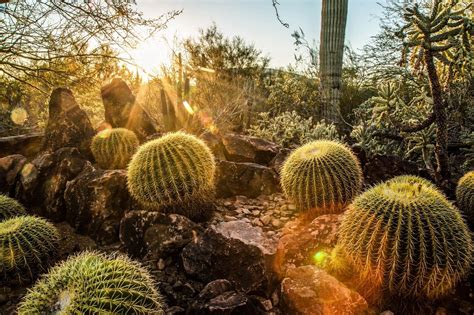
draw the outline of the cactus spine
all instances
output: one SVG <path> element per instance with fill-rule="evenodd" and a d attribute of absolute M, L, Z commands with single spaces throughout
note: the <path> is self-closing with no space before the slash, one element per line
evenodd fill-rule
<path fill-rule="evenodd" d="M 459 181 L 456 190 L 456 197 L 459 208 L 465 213 L 467 217 L 469 222 L 474 222 L 474 171 L 470 171 L 463 176 Z"/>
<path fill-rule="evenodd" d="M 282 168 L 281 175 L 281 182 L 284 193 L 301 210 L 308 210 L 317 214 L 321 214 L 341 212 L 346 204 L 351 202 L 360 190 L 362 183 L 362 172 L 358 160 L 348 147 L 342 144 L 336 142 L 324 140 L 320 140 L 306 144 L 294 151 L 285 162 Z"/>
<path fill-rule="evenodd" d="M 59 237 L 57 229 L 50 223 L 43 219 L 32 216 L 18 216 L 0 222 L 0 273 L 7 274 L 12 273 L 20 278 L 24 273 L 28 274 L 29 278 L 33 278 L 36 271 L 45 271 L 54 258 L 57 252 Z"/>
<path fill-rule="evenodd" d="M 124 128 L 116 128 L 112 129 L 106 129 L 94 136 L 91 146 L 91 150 L 95 159 L 100 167 L 104 169 L 122 169 L 126 168 L 128 163 L 135 152 L 139 145 L 139 141 L 134 132 Z"/>
<path fill-rule="evenodd" d="M 18 308 L 18 315 L 41 314 L 164 314 L 160 297 L 148 272 L 136 263 L 123 256 L 113 257 L 93 252 L 84 252 L 68 259 L 60 265 L 56 266 L 30 289 Z"/>
<path fill-rule="evenodd" d="M 208 200 L 213 196 L 215 167 L 214 158 L 210 150 L 203 141 L 194 136 L 180 132 L 168 134 L 159 139 L 153 140 L 140 147 L 130 163 L 128 169 L 128 185 L 131 195 L 143 204 L 153 208 L 164 206 L 186 205 L 195 204 L 201 201 Z"/>
<path fill-rule="evenodd" d="M 433 187 L 422 182 L 413 182 L 394 179 L 376 186 L 357 197 L 344 216 L 339 232 L 337 248 L 360 275 L 362 287 L 389 295 L 417 299 L 432 299 L 442 296 L 457 284 L 469 271 L 473 252 L 473 246 L 469 231 L 458 210 L 447 200 L 445 196 Z"/>
<path fill-rule="evenodd" d="M 3 222 L 2 221 L 13 217 L 22 215 L 26 214 L 26 211 L 24 207 L 17 201 L 16 200 L 4 195 L 0 195 L 0 222 Z"/>

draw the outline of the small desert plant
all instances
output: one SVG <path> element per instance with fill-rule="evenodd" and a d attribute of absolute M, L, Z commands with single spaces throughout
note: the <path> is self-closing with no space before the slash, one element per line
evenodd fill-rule
<path fill-rule="evenodd" d="M 0 222 L 3 222 L 2 221 L 13 217 L 22 215 L 26 214 L 26 211 L 24 207 L 17 201 L 16 200 L 4 195 L 0 195 Z"/>
<path fill-rule="evenodd" d="M 34 216 L 17 216 L 0 222 L 0 273 L 4 274 L 8 277 L 15 275 L 22 279 L 25 273 L 31 278 L 35 277 L 35 271 L 42 271 L 46 270 L 55 257 L 58 248 L 59 236 L 57 229 L 52 224 L 45 220 Z"/>
<path fill-rule="evenodd" d="M 321 140 L 309 143 L 295 150 L 288 158 L 283 165 L 281 175 L 281 182 L 283 190 L 286 196 L 297 205 L 300 210 L 309 210 L 318 214 L 341 212 L 344 206 L 352 201 L 355 196 L 359 193 L 362 183 L 362 172 L 358 160 L 351 150 L 344 145 L 336 142 Z"/>
<path fill-rule="evenodd" d="M 195 205 L 211 199 L 214 193 L 214 185 L 215 163 L 214 158 L 210 150 L 203 141 L 194 136 L 180 132 L 168 134 L 158 139 L 150 141 L 142 146 L 134 156 L 128 167 L 128 185 L 131 195 L 143 204 L 152 208 L 167 206 L 182 206 L 190 211 L 196 210 Z M 190 214 L 183 210 L 185 215 Z"/>
<path fill-rule="evenodd" d="M 269 140 L 279 144 L 285 147 L 293 147 L 317 140 L 341 140 L 341 139 L 334 124 L 326 124 L 323 120 L 322 122 L 314 123 L 311 117 L 306 119 L 294 112 L 284 112 L 277 116 L 272 117 L 267 113 L 259 113 L 260 117 L 257 121 L 248 131 L 251 135 Z"/>
<path fill-rule="evenodd" d="M 423 180 L 409 180 L 396 179 L 377 185 L 356 198 L 345 214 L 341 224 L 336 252 L 360 275 L 359 284 L 367 295 L 377 299 L 387 297 L 398 297 L 423 300 L 436 298 L 444 295 L 460 281 L 469 271 L 473 252 L 473 246 L 469 231 L 458 210 L 447 200 L 445 196 L 430 184 L 426 184 Z"/>
<path fill-rule="evenodd" d="M 128 163 L 135 152 L 139 145 L 139 141 L 134 132 L 124 128 L 116 128 L 112 129 L 107 129 L 100 132 L 92 139 L 91 150 L 95 159 L 101 168 L 106 169 L 122 169 L 126 168 Z"/>
<path fill-rule="evenodd" d="M 84 252 L 70 258 L 52 269 L 30 289 L 18 308 L 18 315 L 41 314 L 164 314 L 160 297 L 148 272 L 136 263 L 123 256 L 113 257 L 93 252 Z"/>
<path fill-rule="evenodd" d="M 470 171 L 463 176 L 459 181 L 458 185 L 456 189 L 456 197 L 459 208 L 465 213 L 468 218 L 469 222 L 474 222 L 474 171 Z"/>

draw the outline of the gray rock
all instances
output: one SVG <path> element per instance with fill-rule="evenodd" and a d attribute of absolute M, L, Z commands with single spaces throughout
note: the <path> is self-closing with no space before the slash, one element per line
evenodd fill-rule
<path fill-rule="evenodd" d="M 222 142 L 224 146 L 226 159 L 235 162 L 247 162 L 267 165 L 276 156 L 279 151 L 278 145 L 269 141 L 255 137 L 245 135 L 233 134 L 228 134 L 222 137 Z"/>
<path fill-rule="evenodd" d="M 217 161 L 216 188 L 218 198 L 225 198 L 238 195 L 242 195 L 253 198 L 263 194 L 268 195 L 280 191 L 279 181 L 275 172 L 270 168 L 258 164 L 250 163 L 240 163 L 225 161 Z"/>
<path fill-rule="evenodd" d="M 0 158 L 0 193 L 7 194 L 14 194 L 15 184 L 19 177 L 19 173 L 26 162 L 26 158 L 22 155 L 16 154 Z"/>
<path fill-rule="evenodd" d="M 87 115 L 79 106 L 70 90 L 66 88 L 57 88 L 52 91 L 49 103 L 49 116 L 44 136 L 44 140 L 42 150 L 52 152 L 64 147 L 76 147 L 86 158 L 91 158 L 90 144 L 95 132 Z"/>
<path fill-rule="evenodd" d="M 141 210 L 135 210 L 127 213 L 123 218 L 120 225 L 120 239 L 128 254 L 134 257 L 142 257 L 148 253 L 148 258 L 158 258 L 178 252 L 204 230 L 197 224 L 185 217 L 177 214 L 166 214 Z"/>
<path fill-rule="evenodd" d="M 272 260 L 275 253 L 275 243 L 267 238 L 261 229 L 243 221 L 234 221 L 230 222 L 223 222 L 208 228 L 203 235 L 198 237 L 195 241 L 188 244 L 181 253 L 184 269 L 190 275 L 204 281 L 210 281 L 218 279 L 226 279 L 234 283 L 237 289 L 246 292 L 260 290 L 265 293 L 273 284 Z"/>
<path fill-rule="evenodd" d="M 81 233 L 87 234 L 100 243 L 105 244 L 109 244 L 118 241 L 120 221 L 124 215 L 132 207 L 132 200 L 128 192 L 127 185 L 126 170 L 103 170 L 95 169 L 89 165 L 73 180 L 68 182 L 64 195 L 67 222 Z"/>

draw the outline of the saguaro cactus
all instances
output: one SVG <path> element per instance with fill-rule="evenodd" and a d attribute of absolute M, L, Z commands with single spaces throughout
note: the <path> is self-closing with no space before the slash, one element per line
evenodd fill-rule
<path fill-rule="evenodd" d="M 320 69 L 321 91 L 321 115 L 327 122 L 339 123 L 339 105 L 341 94 L 340 90 L 344 47 L 345 32 L 348 8 L 348 0 L 322 0 L 321 22 L 320 45 Z"/>

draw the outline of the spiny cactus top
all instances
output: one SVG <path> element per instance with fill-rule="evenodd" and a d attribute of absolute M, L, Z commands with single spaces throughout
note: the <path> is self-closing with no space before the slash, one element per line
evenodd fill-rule
<path fill-rule="evenodd" d="M 474 222 L 474 171 L 470 171 L 463 176 L 459 181 L 456 190 L 456 197 L 458 204 L 460 208 L 467 216 L 470 221 Z"/>
<path fill-rule="evenodd" d="M 50 223 L 44 219 L 32 216 L 17 216 L 0 222 L 0 272 L 8 276 L 15 275 L 22 279 L 26 274 L 31 278 L 34 276 L 36 271 L 43 271 L 47 269 L 54 258 L 58 248 L 59 236 L 57 229 Z"/>
<path fill-rule="evenodd" d="M 52 268 L 49 273 L 43 276 L 26 295 L 20 305 L 18 311 L 18 315 L 45 314 L 164 314 L 160 297 L 156 290 L 153 282 L 147 271 L 134 262 L 123 256 L 113 257 L 93 252 L 83 252 Z"/>
<path fill-rule="evenodd" d="M 396 183 L 403 183 L 416 184 L 420 184 L 431 187 L 431 188 L 436 189 L 437 189 L 436 185 L 427 179 L 418 176 L 412 175 L 400 175 L 402 176 L 397 176 L 386 181 L 387 184 Z"/>
<path fill-rule="evenodd" d="M 473 246 L 469 231 L 458 210 L 447 200 L 445 196 L 433 187 L 422 182 L 395 180 L 375 186 L 356 198 L 345 214 L 339 231 L 338 248 L 354 266 L 367 288 L 379 288 L 388 294 L 416 298 L 436 298 L 443 295 L 457 284 L 460 279 L 469 271 L 473 250 Z"/>
<path fill-rule="evenodd" d="M 6 219 L 17 216 L 21 215 L 26 214 L 26 211 L 24 207 L 17 201 L 16 200 L 4 195 L 0 195 L 0 222 Z"/>
<path fill-rule="evenodd" d="M 117 128 L 113 129 L 107 129 L 100 132 L 96 135 L 94 137 L 91 144 L 91 150 L 95 159 L 101 168 L 106 169 L 122 169 L 126 168 L 128 163 L 135 152 L 139 145 L 139 141 L 134 132 L 124 128 Z"/>
<path fill-rule="evenodd" d="M 128 185 L 131 195 L 143 204 L 153 207 L 167 205 L 186 204 L 209 198 L 213 194 L 214 186 L 215 163 L 214 158 L 210 150 L 203 141 L 194 136 L 180 132 L 168 134 L 158 139 L 149 142 L 140 147 L 130 163 L 128 169 Z"/>
<path fill-rule="evenodd" d="M 336 142 L 324 140 L 312 142 L 302 146 L 294 151 L 284 163 L 281 173 L 281 182 L 283 190 L 286 196 L 295 203 L 300 210 L 310 210 L 319 214 L 340 212 L 346 204 L 351 202 L 356 195 L 360 191 L 362 183 L 362 172 L 358 160 L 351 150 L 344 145 Z"/>

